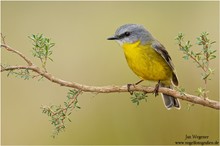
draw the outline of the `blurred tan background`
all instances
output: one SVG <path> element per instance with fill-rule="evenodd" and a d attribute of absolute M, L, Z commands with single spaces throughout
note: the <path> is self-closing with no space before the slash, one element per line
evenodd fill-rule
<path fill-rule="evenodd" d="M 31 53 L 31 42 L 28 38 L 31 34 L 42 33 L 52 39 L 56 44 L 53 50 L 53 58 L 54 62 L 48 62 L 47 67 L 48 71 L 57 77 L 66 80 L 89 85 L 122 85 L 138 81 L 138 79 L 128 67 L 122 50 L 116 42 L 106 40 L 106 38 L 114 34 L 117 27 L 127 23 L 134 23 L 143 24 L 168 50 L 176 67 L 181 86 L 185 88 L 187 93 L 196 94 L 195 90 L 204 84 L 200 79 L 200 70 L 190 61 L 185 61 L 182 56 L 174 39 L 179 32 L 183 32 L 186 36 L 185 40 L 191 40 L 194 45 L 194 50 L 199 48 L 195 45 L 196 38 L 202 32 L 207 30 L 210 34 L 210 38 L 218 42 L 212 47 L 218 50 L 219 42 L 219 6 L 218 2 L 2 2 L 2 31 L 6 38 L 7 43 L 11 46 L 19 50 L 32 59 L 34 63 L 40 65 L 40 62 L 33 57 Z M 45 80 L 39 82 L 36 80 L 23 80 L 12 76 L 7 78 L 7 73 L 2 73 L 2 96 L 1 100 L 2 112 L 2 144 L 26 145 L 67 144 L 141 144 L 145 145 L 162 144 L 172 145 L 177 141 L 184 141 L 186 135 L 190 135 L 194 134 L 202 136 L 209 136 L 208 141 L 219 141 L 219 111 L 198 105 L 193 106 L 190 110 L 187 110 L 187 101 L 181 101 L 182 106 L 181 110 L 174 110 L 167 111 L 164 106 L 160 96 L 156 97 L 150 94 L 147 102 L 141 102 L 140 106 L 137 106 L 130 101 L 130 95 L 126 93 L 98 94 L 86 93 L 79 97 L 79 103 L 82 109 L 73 112 L 71 116 L 72 122 L 67 124 L 66 131 L 61 133 L 54 140 L 50 136 L 53 128 L 50 124 L 47 116 L 41 113 L 40 106 L 43 104 L 62 104 L 65 99 L 68 88 L 62 87 Z M 208 85 L 210 99 L 219 100 L 219 71 L 218 67 L 219 57 L 211 63 L 211 67 L 216 69 L 215 73 Z M 2 63 L 12 65 L 23 65 L 26 63 L 22 59 L 11 53 L 2 50 Z M 142 85 L 156 85 L 146 81 Z"/>

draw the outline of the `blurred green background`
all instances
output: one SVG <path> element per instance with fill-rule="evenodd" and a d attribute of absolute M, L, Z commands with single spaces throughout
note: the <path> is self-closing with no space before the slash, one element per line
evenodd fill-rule
<path fill-rule="evenodd" d="M 33 57 L 31 51 L 32 46 L 31 42 L 28 38 L 31 34 L 42 33 L 50 38 L 56 43 L 53 53 L 53 58 L 54 62 L 48 62 L 47 67 L 48 71 L 57 77 L 65 80 L 77 82 L 82 84 L 102 86 L 103 85 L 124 85 L 128 83 L 133 83 L 139 80 L 133 72 L 128 67 L 122 50 L 116 42 L 106 40 L 106 38 L 113 35 L 117 27 L 127 23 L 134 23 L 143 24 L 167 49 L 175 65 L 181 86 L 185 88 L 187 93 L 196 94 L 195 90 L 204 84 L 200 79 L 200 70 L 190 61 L 186 61 L 182 58 L 183 54 L 178 49 L 178 47 L 174 39 L 178 32 L 183 32 L 186 36 L 186 40 L 191 40 L 194 45 L 194 49 L 200 49 L 195 45 L 196 38 L 202 32 L 207 30 L 210 34 L 210 38 L 218 42 L 212 47 L 218 50 L 219 42 L 219 2 L 215 2 L 1 2 L 2 31 L 6 38 L 6 42 L 12 47 L 17 49 L 31 59 L 35 64 L 40 65 L 40 62 Z M 184 141 L 186 135 L 196 134 L 202 136 L 210 136 L 207 140 L 212 141 L 219 140 L 219 111 L 198 105 L 193 106 L 190 110 L 187 110 L 187 101 L 181 101 L 182 106 L 181 110 L 174 110 L 167 111 L 163 104 L 160 96 L 156 97 L 150 94 L 147 102 L 142 102 L 138 107 L 130 101 L 130 95 L 126 93 L 99 94 L 85 93 L 79 97 L 79 103 L 82 109 L 73 112 L 71 116 L 72 122 L 67 124 L 67 129 L 54 139 L 50 137 L 53 128 L 50 124 L 47 116 L 41 113 L 40 106 L 43 104 L 62 104 L 65 99 L 68 88 L 57 85 L 45 80 L 39 82 L 36 80 L 24 80 L 13 77 L 7 77 L 7 73 L 2 73 L 2 95 L 1 103 L 2 109 L 2 144 L 26 145 L 67 144 L 144 144 L 148 145 L 159 144 L 169 145 L 173 144 L 177 141 Z M 210 99 L 219 100 L 219 57 L 210 64 L 216 71 L 208 85 Z M 2 50 L 1 59 L 2 63 L 13 65 L 25 65 L 24 61 L 16 55 Z M 150 85 L 154 86 L 156 84 L 145 81 L 142 85 Z"/>

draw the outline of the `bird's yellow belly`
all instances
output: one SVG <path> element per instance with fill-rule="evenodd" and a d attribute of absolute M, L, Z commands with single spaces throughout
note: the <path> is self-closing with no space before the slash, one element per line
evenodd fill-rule
<path fill-rule="evenodd" d="M 151 49 L 151 45 L 141 46 L 140 47 L 139 42 L 134 43 L 136 44 L 124 44 L 123 47 L 125 56 L 128 64 L 134 73 L 142 79 L 146 80 L 159 81 L 165 81 L 170 80 L 172 76 L 172 72 L 171 69 L 166 62 L 161 56 L 161 55 L 156 52 L 152 47 Z"/>

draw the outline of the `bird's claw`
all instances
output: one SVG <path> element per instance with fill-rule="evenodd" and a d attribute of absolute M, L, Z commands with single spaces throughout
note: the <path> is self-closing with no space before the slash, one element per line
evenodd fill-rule
<path fill-rule="evenodd" d="M 154 97 L 158 96 L 160 84 L 160 81 L 158 81 L 158 82 L 155 86 L 155 88 L 153 92 L 153 94 L 156 96 Z"/>
<path fill-rule="evenodd" d="M 128 84 L 127 85 L 127 89 L 131 96 L 132 94 L 133 96 L 133 91 L 130 90 L 130 87 L 133 85 L 134 87 L 134 84 Z"/>
<path fill-rule="evenodd" d="M 136 83 L 134 84 L 127 84 L 127 89 L 130 94 L 133 95 L 134 91 L 131 91 L 130 88 L 131 86 L 135 87 L 135 85 L 137 85 L 145 80 L 141 80 Z"/>

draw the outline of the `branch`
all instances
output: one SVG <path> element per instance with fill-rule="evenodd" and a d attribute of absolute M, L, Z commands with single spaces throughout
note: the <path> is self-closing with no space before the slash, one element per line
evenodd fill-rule
<path fill-rule="evenodd" d="M 18 55 L 26 61 L 29 66 L 33 65 L 33 64 L 28 58 L 27 60 L 27 56 L 26 58 L 23 54 L 16 50 L 12 48 L 7 45 L 3 44 L 1 44 L 1 47 L 5 48 L 7 51 L 10 51 Z"/>
<path fill-rule="evenodd" d="M 63 86 L 72 88 L 77 89 L 84 92 L 92 92 L 101 93 L 128 92 L 127 85 L 119 86 L 90 86 L 81 84 L 74 82 L 66 81 L 58 78 L 47 72 L 43 71 L 38 67 L 33 64 L 30 60 L 21 53 L 18 51 L 6 45 L 1 45 L 1 47 L 6 49 L 7 51 L 11 51 L 15 53 L 25 60 L 27 62 L 28 66 L 15 66 L 1 67 L 1 72 L 8 71 L 19 70 L 24 69 L 31 70 L 33 71 L 52 82 L 60 85 Z M 184 100 L 189 101 L 189 102 L 201 105 L 215 109 L 220 110 L 220 103 L 217 101 L 202 98 L 197 96 L 184 93 L 171 89 L 162 87 L 159 87 L 159 92 Z M 148 87 L 139 85 L 135 85 L 130 87 L 130 91 L 140 91 L 148 93 L 153 93 L 154 91 L 154 87 Z"/>

